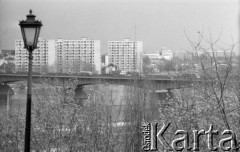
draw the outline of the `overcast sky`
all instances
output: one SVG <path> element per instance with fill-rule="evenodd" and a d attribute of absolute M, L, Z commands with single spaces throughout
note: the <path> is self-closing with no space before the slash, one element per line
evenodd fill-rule
<path fill-rule="evenodd" d="M 102 52 L 107 52 L 107 41 L 114 40 L 122 40 L 125 38 L 135 39 L 143 42 L 144 53 L 150 53 L 159 50 L 163 47 L 174 50 L 184 50 L 190 46 L 186 39 L 184 30 L 191 39 L 196 39 L 198 30 L 208 35 L 209 31 L 216 38 L 222 30 L 222 41 L 230 44 L 232 37 L 237 43 L 239 34 L 239 8 L 240 4 L 238 0 L 0 0 L 0 49 L 14 49 L 15 39 L 21 39 L 20 27 L 18 26 L 19 20 L 25 20 L 30 8 L 37 19 L 41 20 L 43 25 L 40 35 L 43 39 L 54 39 L 58 38 L 69 39 L 81 39 L 81 37 L 88 37 L 89 39 L 102 40 Z M 135 26 L 136 28 L 136 38 L 135 35 Z"/>

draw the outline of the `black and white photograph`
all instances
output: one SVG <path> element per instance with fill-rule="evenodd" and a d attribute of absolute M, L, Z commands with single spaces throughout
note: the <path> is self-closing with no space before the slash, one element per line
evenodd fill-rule
<path fill-rule="evenodd" d="M 240 22 L 240 0 L 0 0 L 0 152 L 148 152 L 240 152 Z"/>

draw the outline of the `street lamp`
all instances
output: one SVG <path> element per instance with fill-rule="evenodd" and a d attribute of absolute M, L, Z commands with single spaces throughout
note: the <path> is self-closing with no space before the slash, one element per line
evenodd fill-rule
<path fill-rule="evenodd" d="M 39 38 L 40 30 L 40 29 L 42 25 L 41 21 L 35 20 L 35 15 L 32 14 L 32 10 L 29 10 L 30 14 L 25 17 L 27 17 L 26 21 L 21 20 L 19 24 L 20 26 L 24 43 L 24 48 L 28 50 L 29 54 L 29 60 L 28 73 L 27 96 L 26 115 L 25 137 L 25 152 L 30 152 L 31 133 L 31 106 L 32 98 L 31 100 L 32 90 L 31 86 L 32 80 L 32 60 L 33 58 L 32 53 L 35 48 L 37 48 L 38 36 Z"/>

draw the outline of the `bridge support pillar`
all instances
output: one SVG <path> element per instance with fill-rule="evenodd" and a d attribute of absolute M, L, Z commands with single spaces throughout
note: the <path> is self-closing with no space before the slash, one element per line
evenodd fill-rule
<path fill-rule="evenodd" d="M 83 90 L 84 88 L 84 87 L 80 85 L 79 84 L 75 90 L 75 99 L 77 103 L 81 106 L 83 106 L 85 100 L 88 99 L 87 93 Z"/>
<path fill-rule="evenodd" d="M 10 99 L 11 96 L 14 95 L 14 91 L 13 90 L 9 85 L 5 84 L 0 84 L 0 106 L 1 110 L 8 112 L 6 113 L 8 116 L 11 109 L 12 101 Z"/>

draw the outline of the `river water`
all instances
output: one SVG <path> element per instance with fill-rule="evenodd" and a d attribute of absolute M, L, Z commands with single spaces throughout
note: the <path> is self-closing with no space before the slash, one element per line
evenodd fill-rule
<path fill-rule="evenodd" d="M 91 98 L 98 101 L 96 102 L 105 102 L 102 104 L 106 104 L 108 105 L 111 103 L 105 103 L 110 101 L 105 100 L 99 100 L 97 99 L 100 99 L 95 97 L 100 95 L 106 97 L 107 99 L 107 93 L 105 92 L 111 92 L 112 97 L 111 104 L 113 111 L 119 111 L 120 114 L 123 114 L 123 110 L 122 106 L 124 106 L 123 97 L 125 87 L 124 86 L 114 85 L 94 85 L 90 86 L 85 86 L 83 90 L 87 95 L 86 97 L 86 101 L 90 99 Z M 22 113 L 24 114 L 26 110 L 27 91 L 27 87 L 20 87 L 21 85 L 26 86 L 26 82 L 20 82 L 18 83 L 14 83 L 8 84 L 13 90 L 14 91 L 14 95 L 10 96 L 9 101 L 9 111 L 7 111 L 7 102 L 5 101 L 0 101 L 4 103 L 5 104 L 1 104 L 0 111 L 1 112 L 5 113 L 9 112 L 9 113 L 13 112 Z M 44 86 L 41 84 L 33 84 L 32 87 L 32 103 L 36 102 L 40 99 L 36 99 L 42 95 L 40 89 Z"/>
<path fill-rule="evenodd" d="M 126 86 L 116 85 L 91 85 L 89 86 L 84 86 L 84 87 L 83 91 L 87 94 L 86 98 L 86 102 L 89 101 L 100 102 L 105 105 L 109 105 L 111 107 L 112 111 L 112 119 L 120 121 L 124 121 L 125 111 L 124 111 L 126 107 L 128 107 L 125 96 L 126 96 L 126 92 L 128 96 L 129 96 L 131 92 L 129 92 L 125 91 L 130 89 Z M 6 106 L 0 107 L 0 112 L 6 113 L 10 113 L 13 111 L 25 115 L 27 91 L 27 87 L 18 87 L 22 84 L 26 86 L 26 82 L 21 82 L 16 83 L 8 84 L 14 91 L 14 95 L 10 96 L 10 100 L 9 104 L 10 110 L 6 112 Z M 41 84 L 33 84 L 32 87 L 32 100 L 33 104 L 38 101 L 39 101 L 38 97 L 42 95 L 40 89 L 44 86 Z"/>

